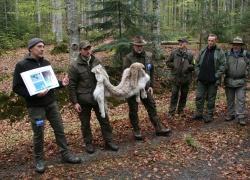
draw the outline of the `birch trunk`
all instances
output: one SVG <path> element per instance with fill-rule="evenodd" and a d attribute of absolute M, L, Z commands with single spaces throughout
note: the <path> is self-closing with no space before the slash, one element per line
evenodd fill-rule
<path fill-rule="evenodd" d="M 78 19 L 77 8 L 77 4 L 76 0 L 65 0 L 67 16 L 67 27 L 69 36 L 70 54 L 70 60 L 71 62 L 77 59 L 80 39 L 80 30 L 78 26 Z"/>

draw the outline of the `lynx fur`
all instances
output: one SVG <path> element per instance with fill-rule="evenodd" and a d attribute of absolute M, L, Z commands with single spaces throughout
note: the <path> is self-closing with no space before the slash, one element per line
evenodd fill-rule
<path fill-rule="evenodd" d="M 109 77 L 105 69 L 100 65 L 95 66 L 91 71 L 95 74 L 97 81 L 96 87 L 93 93 L 95 99 L 98 103 L 101 115 L 104 119 L 105 115 L 106 106 L 105 97 L 127 98 L 136 95 L 136 101 L 140 103 L 140 97 L 143 98 L 147 98 L 147 94 L 145 90 L 145 87 L 147 83 L 150 79 L 149 75 L 144 71 L 144 65 L 140 63 L 133 63 L 130 67 L 125 69 L 123 72 L 121 82 L 116 86 L 112 85 L 109 80 Z"/>

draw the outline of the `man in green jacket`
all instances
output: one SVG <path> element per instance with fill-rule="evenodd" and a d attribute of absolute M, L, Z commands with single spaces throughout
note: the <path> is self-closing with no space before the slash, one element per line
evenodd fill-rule
<path fill-rule="evenodd" d="M 21 76 L 22 71 L 23 72 L 50 65 L 49 61 L 44 58 L 44 49 L 45 45 L 43 40 L 39 38 L 33 38 L 29 41 L 28 46 L 29 54 L 22 60 L 17 63 L 15 68 L 13 80 L 13 91 L 24 98 L 27 106 L 30 119 L 31 125 L 33 132 L 33 142 L 35 161 L 35 168 L 36 172 L 40 173 L 44 172 L 46 168 L 44 160 L 44 153 L 43 149 L 44 143 L 44 137 L 45 119 L 49 119 L 48 120 L 54 132 L 57 144 L 60 149 L 61 156 L 63 161 L 69 163 L 80 163 L 81 159 L 75 156 L 70 153 L 68 148 L 67 143 L 64 132 L 64 129 L 55 94 L 54 89 L 46 90 L 42 92 L 32 96 L 31 97 L 26 86 Z M 68 79 L 66 76 L 63 81 L 59 81 L 60 87 L 68 86 Z"/>
<path fill-rule="evenodd" d="M 226 53 L 225 80 L 224 78 L 226 96 L 227 98 L 227 115 L 225 119 L 226 121 L 230 121 L 236 118 L 238 121 L 240 125 L 246 125 L 245 109 L 246 93 L 246 80 L 249 76 L 250 66 L 250 60 L 249 62 L 250 55 L 243 48 L 244 42 L 243 44 L 242 38 L 238 37 L 237 37 L 233 39 L 232 45 L 232 49 Z"/>
<path fill-rule="evenodd" d="M 100 61 L 92 54 L 91 49 L 91 44 L 87 41 L 80 42 L 79 49 L 80 52 L 76 61 L 72 63 L 69 69 L 69 92 L 71 101 L 74 106 L 75 110 L 79 113 L 79 117 L 81 122 L 81 129 L 82 133 L 86 146 L 86 151 L 89 153 L 94 153 L 95 149 L 92 143 L 92 134 L 90 124 L 91 114 L 91 110 L 93 109 L 100 124 L 103 137 L 105 141 L 105 147 L 110 150 L 114 151 L 118 151 L 118 146 L 113 143 L 112 134 L 112 129 L 110 125 L 108 115 L 106 114 L 105 118 L 101 117 L 98 104 L 96 100 L 94 100 L 93 93 L 96 86 L 97 81 L 95 77 L 95 74 L 91 72 L 92 68 L 100 64 Z"/>
<path fill-rule="evenodd" d="M 172 116 L 174 115 L 176 110 L 177 104 L 178 103 L 177 113 L 180 114 L 182 113 L 184 108 L 185 108 L 186 102 L 187 97 L 189 89 L 189 86 L 192 80 L 192 72 L 194 69 L 193 54 L 187 48 L 188 41 L 185 39 L 180 39 L 178 41 L 179 43 L 179 47 L 173 51 L 171 53 L 169 57 L 166 62 L 166 64 L 171 70 L 171 72 L 170 77 L 171 75 L 172 91 L 171 100 L 169 110 L 169 115 Z"/>
<path fill-rule="evenodd" d="M 204 122 L 207 123 L 212 121 L 213 120 L 213 116 L 218 85 L 220 84 L 220 80 L 225 68 L 225 55 L 222 49 L 219 48 L 216 44 L 217 40 L 217 36 L 211 33 L 208 37 L 208 43 L 207 47 L 206 47 L 200 51 L 197 61 L 195 69 L 195 72 L 197 76 L 198 82 L 197 81 L 196 100 L 196 113 L 193 117 L 193 119 L 199 120 L 204 118 Z M 204 104 L 205 100 L 207 100 L 207 116 L 203 116 L 203 112 Z"/>
<path fill-rule="evenodd" d="M 150 81 L 146 86 L 147 96 L 148 97 L 144 99 L 140 98 L 147 111 L 149 116 L 149 118 L 155 129 L 156 135 L 159 136 L 166 136 L 169 134 L 170 130 L 169 128 L 165 128 L 161 122 L 157 114 L 156 108 L 156 104 L 153 97 L 153 92 L 154 68 L 152 60 L 152 53 L 148 52 L 143 49 L 143 46 L 146 45 L 146 41 L 144 40 L 142 36 L 136 36 L 133 41 L 132 43 L 133 47 L 133 51 L 126 55 L 123 62 L 123 69 L 127 68 L 133 63 L 138 62 L 144 64 L 146 71 L 150 76 Z M 134 136 L 136 140 L 143 140 L 140 129 L 139 125 L 138 112 L 138 104 L 136 101 L 136 96 L 133 96 L 127 99 L 127 100 L 129 108 L 129 116 L 131 124 L 133 128 Z"/>

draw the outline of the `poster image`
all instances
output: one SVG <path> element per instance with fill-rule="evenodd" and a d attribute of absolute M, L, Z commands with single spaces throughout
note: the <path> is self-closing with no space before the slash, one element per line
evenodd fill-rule
<path fill-rule="evenodd" d="M 48 90 L 59 86 L 58 80 L 57 79 L 51 66 L 45 66 L 43 67 L 34 69 L 21 73 L 21 76 L 29 92 L 30 96 L 37 94 L 46 90 L 47 88 Z"/>

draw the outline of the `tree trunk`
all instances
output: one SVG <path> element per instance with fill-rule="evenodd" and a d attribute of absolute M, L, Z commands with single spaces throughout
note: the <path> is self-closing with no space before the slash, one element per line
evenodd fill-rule
<path fill-rule="evenodd" d="M 153 12 L 154 16 L 153 27 L 153 42 L 154 52 L 156 59 L 159 59 L 160 55 L 160 0 L 153 0 Z"/>
<path fill-rule="evenodd" d="M 76 60 L 77 57 L 79 52 L 80 33 L 80 30 L 78 26 L 78 19 L 77 8 L 77 4 L 76 0 L 65 0 L 67 16 L 67 21 L 69 38 L 70 52 L 70 60 L 71 62 L 75 60 Z"/>
<path fill-rule="evenodd" d="M 36 4 L 37 18 L 37 24 L 38 36 L 41 37 L 41 17 L 40 4 L 40 0 L 36 0 Z"/>
<path fill-rule="evenodd" d="M 58 46 L 63 40 L 63 35 L 62 18 L 61 1 L 62 0 L 52 0 L 53 12 L 53 20 L 52 25 L 53 23 L 53 29 L 52 27 L 54 34 L 55 32 L 56 42 Z"/>

